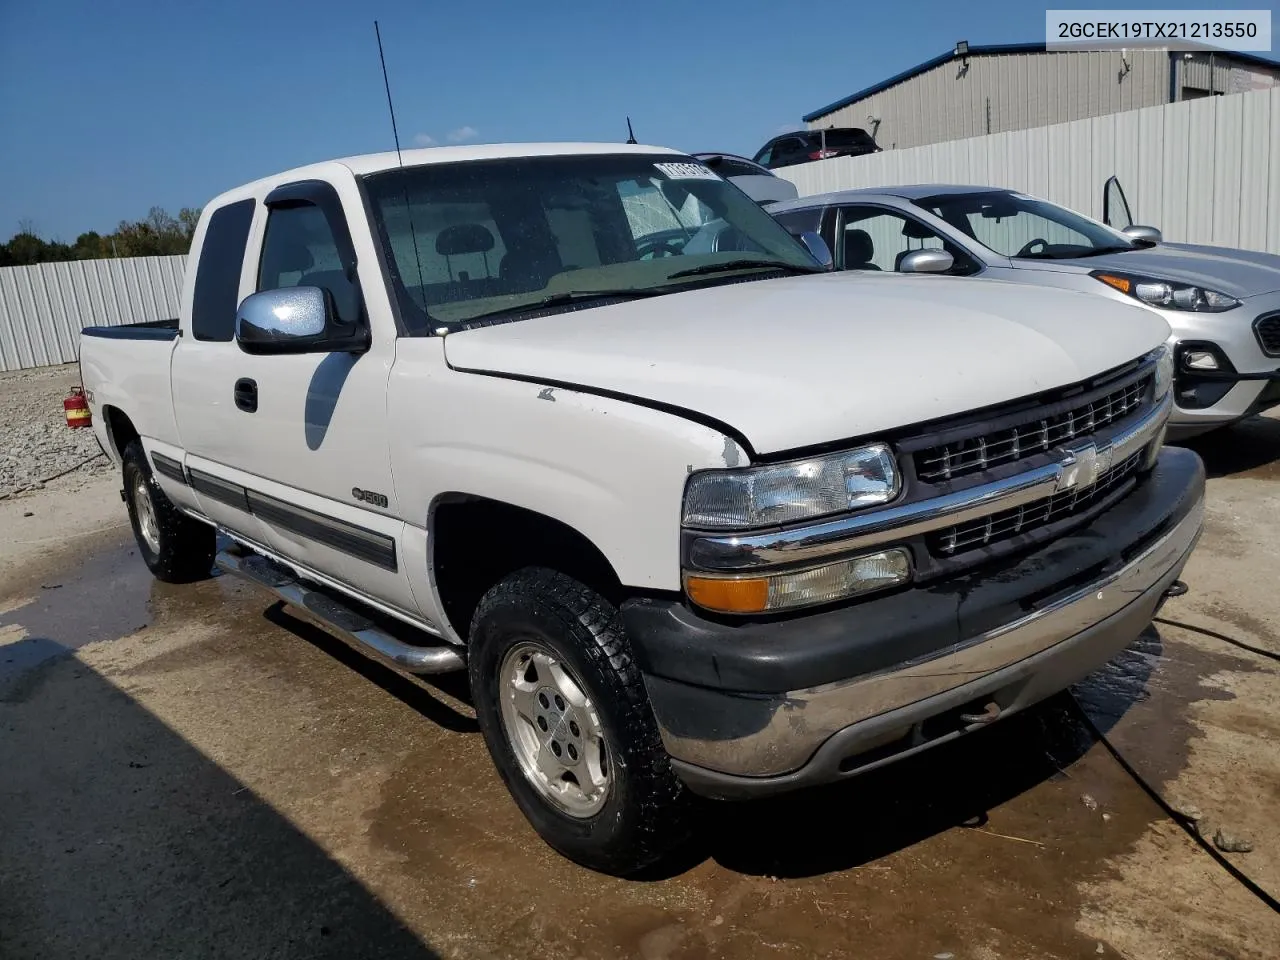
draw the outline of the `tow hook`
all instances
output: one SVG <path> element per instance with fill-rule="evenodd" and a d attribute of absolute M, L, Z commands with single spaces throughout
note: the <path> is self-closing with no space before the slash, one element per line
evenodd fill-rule
<path fill-rule="evenodd" d="M 1001 707 L 995 701 L 989 701 L 979 713 L 967 712 L 959 715 L 960 720 L 967 725 L 980 724 L 988 724 L 998 719 L 1002 711 Z"/>
<path fill-rule="evenodd" d="M 1182 596 L 1188 593 L 1189 588 L 1182 580 L 1175 580 L 1167 589 L 1163 595 L 1165 599 Z"/>

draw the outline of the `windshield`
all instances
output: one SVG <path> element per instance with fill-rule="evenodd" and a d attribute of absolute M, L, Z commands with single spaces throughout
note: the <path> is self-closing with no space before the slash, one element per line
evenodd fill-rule
<path fill-rule="evenodd" d="M 365 177 L 373 216 L 405 320 L 414 332 L 512 314 L 556 304 L 569 308 L 607 299 L 648 296 L 751 275 L 772 276 L 771 270 L 814 271 L 820 269 L 805 248 L 748 197 L 700 163 L 677 155 L 605 154 L 498 159 L 396 169 Z"/>
<path fill-rule="evenodd" d="M 946 194 L 915 200 L 915 204 L 927 210 L 994 252 L 1007 257 L 1035 259 L 1066 259 L 1136 249 L 1138 245 L 1119 232 L 1055 204 L 1009 191 L 993 191 L 980 193 Z"/>

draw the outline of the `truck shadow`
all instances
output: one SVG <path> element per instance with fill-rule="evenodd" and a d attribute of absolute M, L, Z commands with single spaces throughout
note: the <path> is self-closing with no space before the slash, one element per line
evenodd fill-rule
<path fill-rule="evenodd" d="M 45 636 L 33 637 L 43 653 L 39 663 L 0 681 L 0 869 L 0 954 L 7 958 L 117 958 L 197 956 L 307 958 L 381 957 L 432 960 L 439 956 L 414 935 L 346 869 L 265 802 L 126 693 Z"/>
<path fill-rule="evenodd" d="M 1207 475 L 1212 478 L 1235 476 L 1263 479 L 1280 479 L 1280 419 L 1261 416 L 1255 416 L 1234 425 L 1175 443 L 1199 453 L 1205 464 Z"/>
<path fill-rule="evenodd" d="M 1098 742 L 1089 721 L 1104 735 L 1132 705 L 1146 697 L 1146 682 L 1162 648 L 1158 633 L 1152 627 L 1126 652 L 1079 684 L 1074 691 L 1090 718 L 1086 721 L 1071 692 L 1064 692 L 1014 717 L 913 757 L 830 786 L 755 802 L 706 804 L 696 856 L 709 856 L 722 866 L 744 874 L 795 878 L 845 870 L 867 864 L 957 827 L 982 827 L 991 811 L 1047 781 L 1067 778 L 1070 767 Z M 1052 818 L 1055 808 L 1049 807 L 1043 816 Z"/>

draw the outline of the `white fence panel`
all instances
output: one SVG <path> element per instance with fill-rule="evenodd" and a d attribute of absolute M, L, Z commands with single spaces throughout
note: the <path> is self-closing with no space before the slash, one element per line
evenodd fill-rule
<path fill-rule="evenodd" d="M 845 189 L 936 182 L 1008 187 L 1046 198 L 1101 220 L 1103 186 L 1108 176 L 1119 176 L 1137 222 L 1158 226 L 1169 241 L 1240 247 L 1280 254 L 1280 86 L 1265 90 L 1195 100 L 1041 127 L 885 152 L 865 157 L 846 157 L 783 168 L 776 172 L 796 184 L 802 196 Z"/>
<path fill-rule="evenodd" d="M 186 255 L 73 261 L 0 268 L 0 370 L 7 371 L 76 361 L 79 333 L 84 326 L 108 326 L 172 318 L 178 316 Z"/>

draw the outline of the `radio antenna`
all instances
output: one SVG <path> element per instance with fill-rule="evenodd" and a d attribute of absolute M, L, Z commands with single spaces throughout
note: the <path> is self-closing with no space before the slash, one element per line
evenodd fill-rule
<path fill-rule="evenodd" d="M 626 142 L 628 144 L 637 144 L 637 141 L 634 135 L 630 118 L 629 115 L 626 119 L 629 138 Z"/>
<path fill-rule="evenodd" d="M 374 20 L 374 25 L 382 71 L 399 167 L 402 172 L 405 168 L 403 160 L 385 60 L 378 21 Z M 418 276 L 422 310 L 426 315 L 425 286 L 421 261 L 408 191 L 407 178 L 402 176 L 404 202 L 410 230 Z M 391 259 L 394 264 L 394 250 Z"/>

